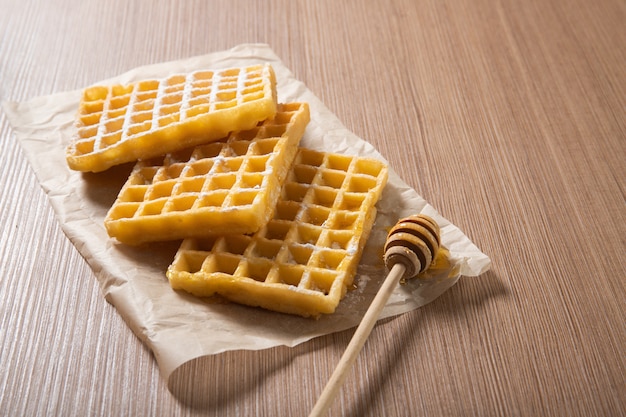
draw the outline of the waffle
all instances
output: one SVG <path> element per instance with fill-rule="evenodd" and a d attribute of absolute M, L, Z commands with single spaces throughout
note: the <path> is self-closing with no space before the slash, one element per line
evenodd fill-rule
<path fill-rule="evenodd" d="M 124 243 L 136 245 L 145 242 L 170 240 L 226 233 L 254 233 L 269 221 L 289 170 L 310 117 L 308 103 L 279 104 L 275 117 L 250 130 L 232 133 L 224 140 L 169 154 L 164 157 L 137 163 L 105 218 L 105 226 L 110 236 Z"/>
<path fill-rule="evenodd" d="M 158 80 L 146 80 L 127 85 L 93 86 L 84 90 L 75 124 L 77 131 L 66 151 L 66 157 L 69 167 L 73 170 L 99 172 L 119 164 L 153 157 L 222 138 L 232 131 L 251 129 L 260 121 L 273 117 L 276 110 L 276 84 L 274 72 L 269 64 L 222 70 L 206 70 L 174 75 Z"/>
<path fill-rule="evenodd" d="M 233 302 L 306 317 L 313 317 L 333 313 L 353 281 L 363 248 L 371 230 L 376 214 L 375 206 L 387 181 L 388 172 L 385 164 L 375 159 L 318 152 L 301 148 L 284 185 L 273 218 L 259 231 L 252 235 L 229 235 L 200 239 L 184 239 L 167 273 L 171 286 L 202 297 L 217 294 Z"/>

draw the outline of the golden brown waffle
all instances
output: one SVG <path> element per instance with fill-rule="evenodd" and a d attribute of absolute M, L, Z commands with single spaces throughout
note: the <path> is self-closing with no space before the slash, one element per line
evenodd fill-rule
<path fill-rule="evenodd" d="M 234 302 L 286 313 L 313 317 L 334 312 L 352 282 L 365 244 L 376 216 L 375 206 L 387 181 L 388 171 L 385 163 L 367 158 L 318 152 L 301 148 L 282 190 L 273 219 L 258 232 L 252 235 L 228 235 L 203 239 L 185 239 L 167 273 L 171 286 L 175 289 L 181 289 L 198 296 L 210 296 L 218 294 Z"/>
<path fill-rule="evenodd" d="M 279 105 L 275 117 L 262 123 L 254 129 L 230 134 L 226 139 L 175 153 L 154 160 L 138 162 L 105 218 L 105 226 L 110 236 L 129 244 L 139 244 L 144 242 L 172 240 L 213 234 L 234 233 L 252 233 L 258 231 L 271 217 L 282 186 L 298 149 L 298 144 L 310 119 L 308 103 L 290 103 Z"/>
<path fill-rule="evenodd" d="M 76 122 L 77 132 L 66 152 L 67 164 L 74 170 L 98 172 L 122 163 L 145 159 L 223 138 L 231 131 L 251 129 L 260 121 L 273 117 L 276 111 L 276 84 L 274 72 L 269 64 L 222 70 L 209 70 L 173 75 L 161 80 L 147 80 L 127 85 L 95 86 L 84 90 Z"/>

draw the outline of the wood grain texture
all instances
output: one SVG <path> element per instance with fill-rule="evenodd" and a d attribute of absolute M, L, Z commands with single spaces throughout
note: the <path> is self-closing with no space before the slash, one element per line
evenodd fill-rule
<path fill-rule="evenodd" d="M 350 129 L 379 149 L 400 175 L 494 260 L 492 270 L 480 278 L 465 279 L 433 303 L 411 313 L 383 321 L 375 327 L 329 414 L 335 416 L 511 416 L 626 416 L 625 304 L 626 202 L 626 79 L 623 68 L 626 61 L 626 3 L 616 0 L 532 0 L 521 2 L 509 0 L 273 1 L 138 1 L 0 0 L 0 100 L 18 100 L 78 88 L 138 66 L 222 50 L 246 42 L 268 42 L 299 79 L 305 82 Z M 352 331 L 337 333 L 291 348 L 278 348 L 257 352 L 230 352 L 190 363 L 174 375 L 170 393 L 151 355 L 101 295 L 92 271 L 64 236 L 4 116 L 0 117 L 0 415 L 268 416 L 273 415 L 305 416 L 313 406 L 351 337 Z"/>

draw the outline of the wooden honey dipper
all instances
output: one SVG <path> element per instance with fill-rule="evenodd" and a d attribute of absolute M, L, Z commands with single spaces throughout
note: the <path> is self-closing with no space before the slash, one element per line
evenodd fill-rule
<path fill-rule="evenodd" d="M 391 294 L 402 278 L 410 278 L 426 270 L 435 258 L 440 246 L 440 229 L 437 223 L 430 217 L 419 213 L 402 219 L 389 231 L 384 248 L 384 260 L 389 272 L 377 294 L 365 314 L 331 377 L 314 407 L 309 417 L 321 417 L 325 415 L 332 401 L 338 392 L 357 356 L 364 344 Z"/>

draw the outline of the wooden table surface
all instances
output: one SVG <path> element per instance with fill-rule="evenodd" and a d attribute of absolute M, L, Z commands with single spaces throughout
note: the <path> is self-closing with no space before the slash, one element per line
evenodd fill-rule
<path fill-rule="evenodd" d="M 460 227 L 493 261 L 492 270 L 478 278 L 465 278 L 434 302 L 418 310 L 378 323 L 329 413 L 335 416 L 626 416 L 626 262 L 626 71 L 626 3 L 619 0 L 513 0 L 271 1 L 0 0 L 0 99 L 17 101 L 82 87 L 142 65 L 200 55 L 251 42 L 268 43 L 290 69 L 354 132 L 375 146 L 403 178 L 447 218 Z M 63 233 L 51 207 L 10 128 L 6 115 L 0 117 L 0 416 L 78 415 L 83 416 L 305 416 L 310 411 L 349 341 L 354 330 L 333 334 L 294 347 L 221 354 L 190 364 L 170 389 L 159 373 L 155 359 L 101 295 L 95 275 Z"/>

